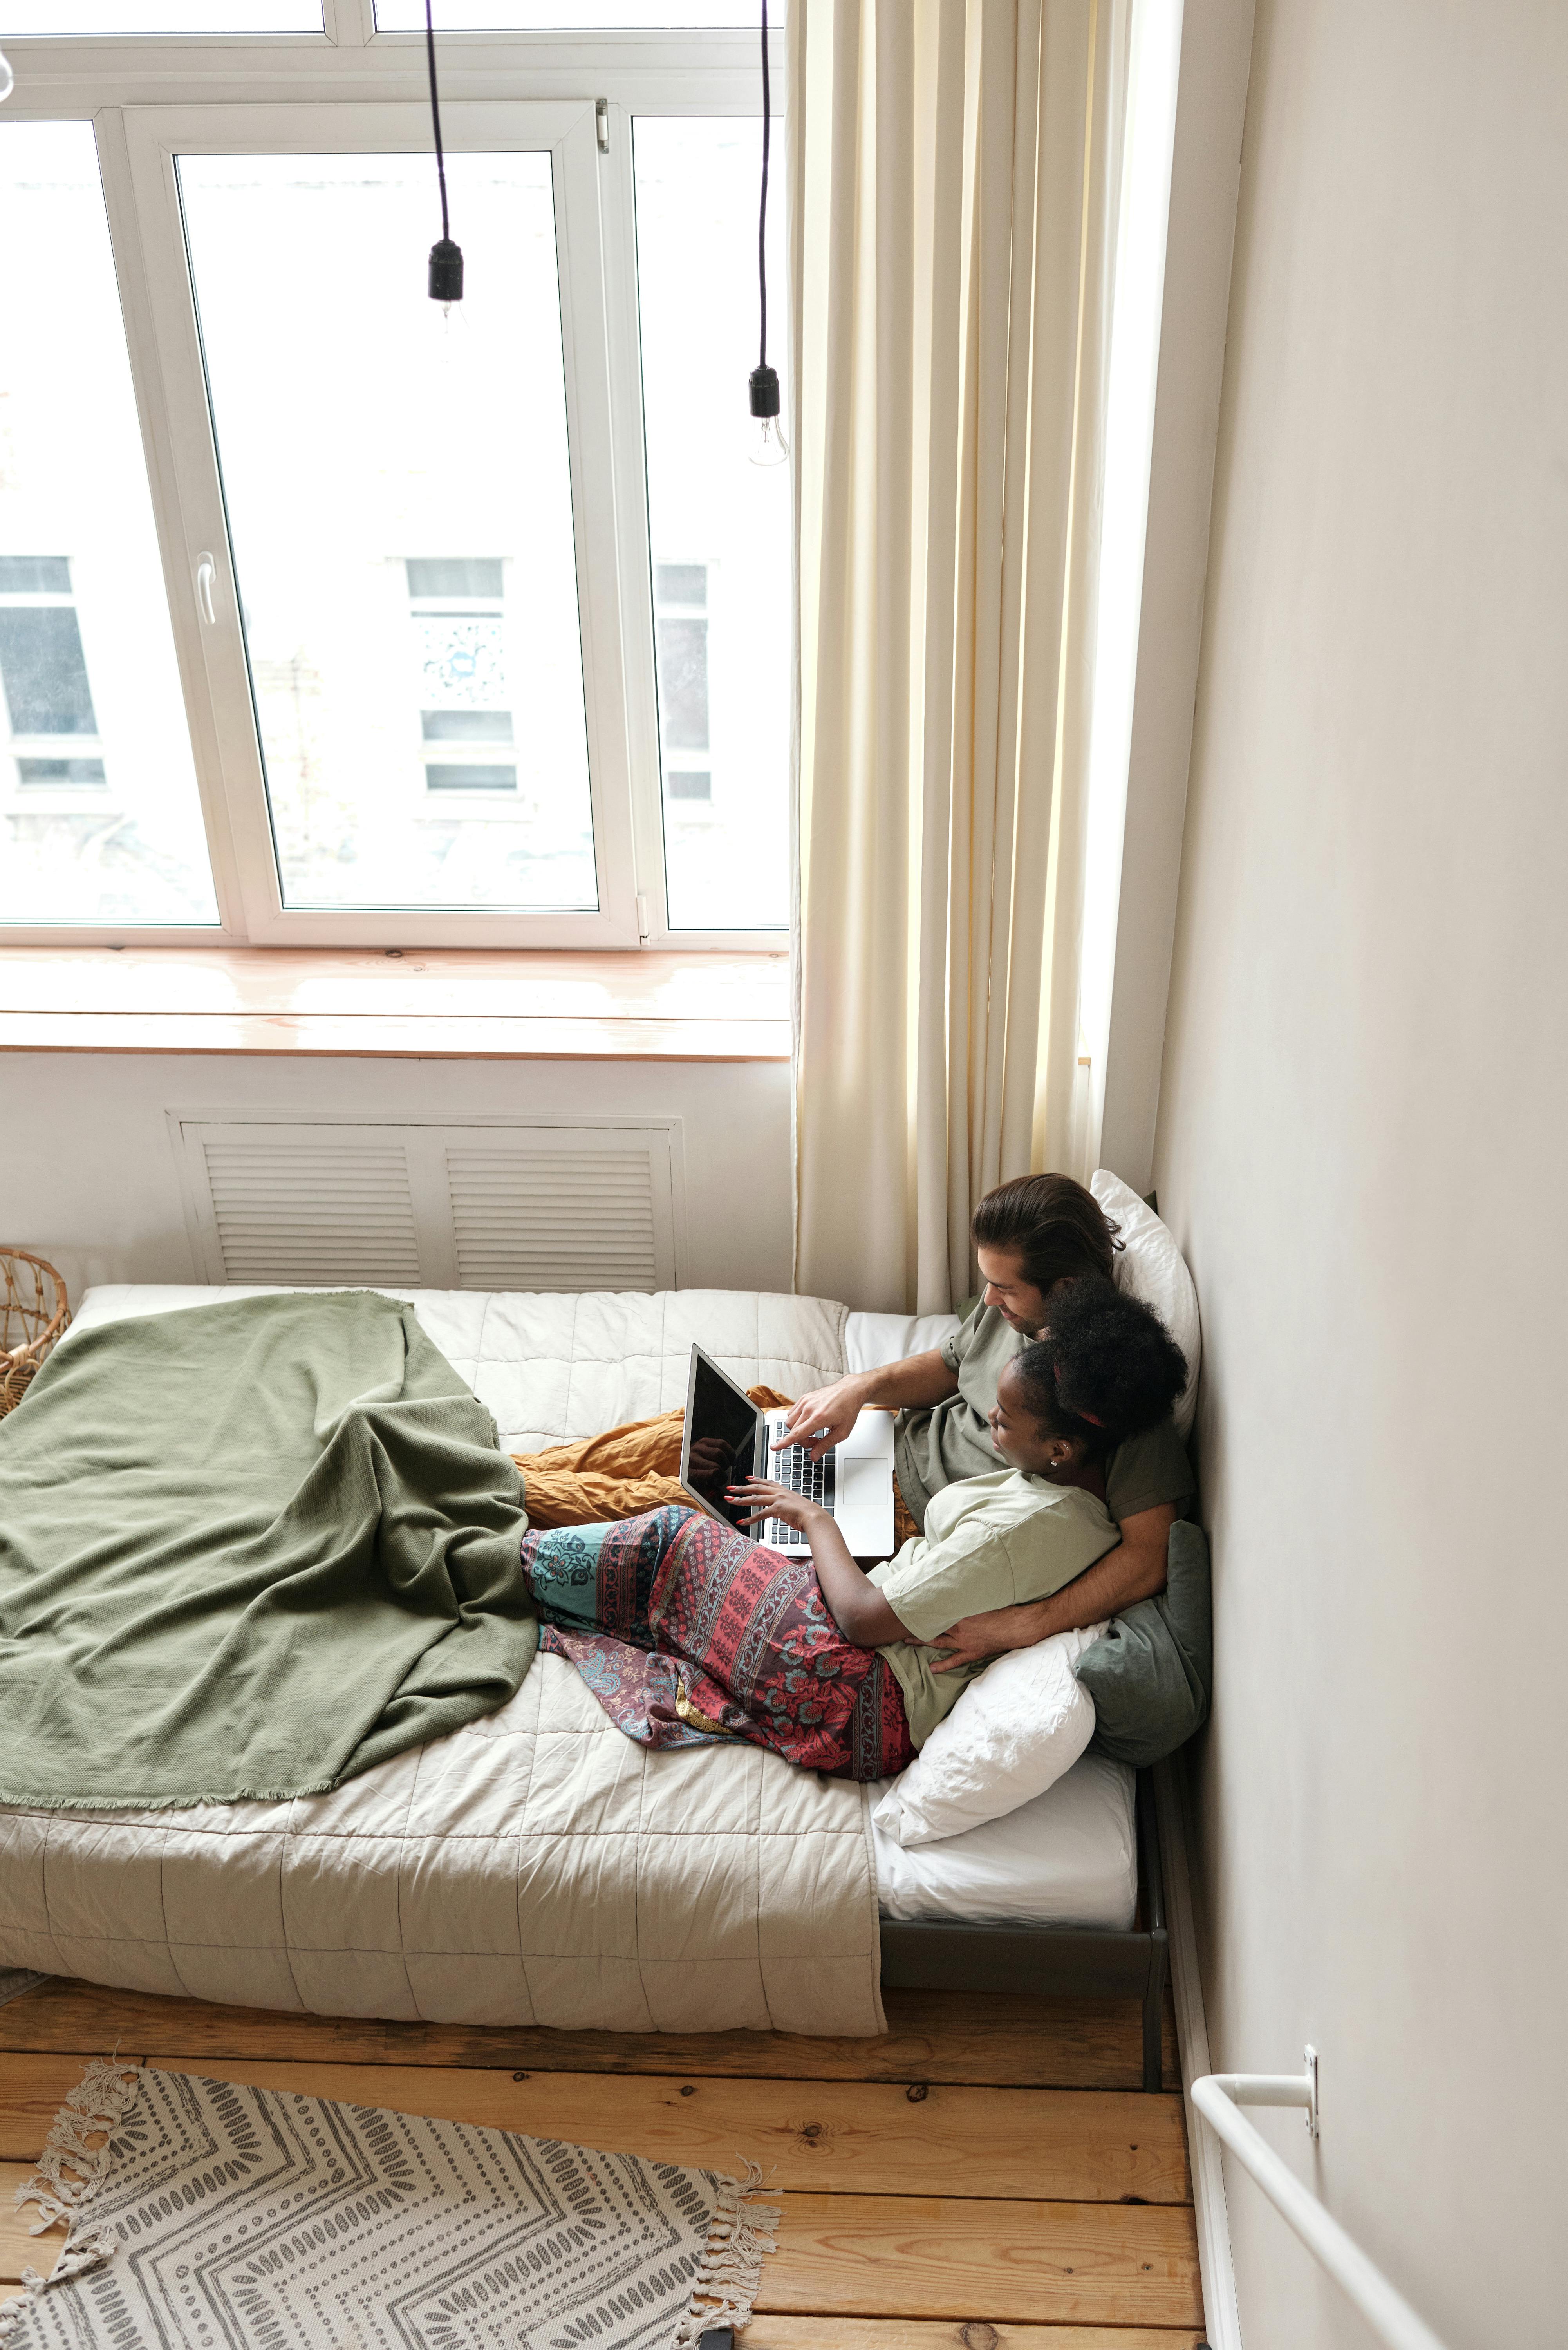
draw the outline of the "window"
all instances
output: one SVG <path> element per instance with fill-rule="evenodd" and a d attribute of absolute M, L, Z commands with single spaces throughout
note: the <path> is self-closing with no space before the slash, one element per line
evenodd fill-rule
<path fill-rule="evenodd" d="M 218 919 L 124 340 L 92 131 L 88 125 L 6 122 L 0 130 L 0 241 L 8 253 L 48 254 L 48 267 L 14 273 L 0 353 L 0 924 L 213 925 Z"/>
<path fill-rule="evenodd" d="M 0 556 L 0 689 L 4 693 L 19 787 L 41 788 L 67 785 L 97 788 L 106 782 L 78 621 L 71 591 L 69 558 Z"/>
<path fill-rule="evenodd" d="M 655 563 L 655 627 L 665 786 L 670 798 L 711 798 L 711 773 L 705 758 L 711 748 L 708 662 L 708 566 L 702 563 Z"/>
<path fill-rule="evenodd" d="M 19 746 L 29 736 L 74 738 L 96 750 L 98 731 L 71 588 L 68 557 L 0 557 L 0 680 L 4 684 L 14 743 Z"/>
<path fill-rule="evenodd" d="M 465 300 L 445 312 L 425 295 L 425 255 L 440 227 L 421 47 L 398 36 L 401 0 L 20 0 L 19 31 L 40 30 L 0 130 L 5 247 L 52 256 L 16 288 L 0 383 L 26 463 L 0 473 L 0 920 L 10 937 L 210 930 L 248 942 L 626 946 L 681 941 L 777 947 L 788 913 L 790 475 L 751 464 L 760 78 L 743 0 L 670 8 L 446 0 L 437 22 L 492 28 L 483 99 L 442 91 L 452 225 L 466 256 Z M 95 124 L 25 120 L 28 87 L 64 89 Z M 177 48 L 95 37 L 184 34 Z M 266 103 L 210 99 L 265 82 Z M 772 255 L 784 315 L 783 237 Z"/>
<path fill-rule="evenodd" d="M 701 929 L 713 902 L 726 903 L 736 927 L 787 922 L 791 514 L 787 473 L 750 463 L 756 428 L 732 390 L 755 364 L 756 125 L 744 119 L 651 118 L 635 121 L 637 218 L 646 443 L 663 796 L 663 835 L 671 931 Z M 772 284 L 785 282 L 780 205 L 770 205 Z M 742 299 L 715 300 L 718 287 L 744 287 Z"/>
<path fill-rule="evenodd" d="M 180 155 L 177 172 L 283 907 L 597 908 L 566 423 L 551 153 L 454 154 L 447 175 L 475 295 L 447 318 L 426 296 L 420 265 L 430 216 L 431 171 L 424 156 L 376 153 Z M 504 765 L 469 747 L 511 737 L 512 680 L 528 712 L 527 735 Z M 322 433 L 320 397 L 325 385 L 356 423 L 351 437 Z M 470 545 L 504 552 L 387 557 L 387 547 Z"/>
<path fill-rule="evenodd" d="M 421 724 L 426 791 L 516 791 L 518 772 L 514 758 L 497 759 L 497 747 L 514 743 L 505 652 L 503 559 L 491 557 L 410 558 L 407 567 L 421 702 Z"/>

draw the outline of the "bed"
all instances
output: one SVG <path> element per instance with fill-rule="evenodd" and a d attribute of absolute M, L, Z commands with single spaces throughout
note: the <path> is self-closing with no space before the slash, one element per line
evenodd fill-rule
<path fill-rule="evenodd" d="M 1123 1765 L 1086 1754 L 1054 1787 L 1007 1817 L 940 1844 L 906 1851 L 882 1835 L 869 1817 L 879 1790 L 800 1773 L 762 1749 L 648 1751 L 621 1737 L 564 1659 L 543 1656 L 502 1711 L 317 1797 L 167 1813 L 43 1813 L 0 1806 L 0 1962 L 125 1987 L 323 2013 L 619 2030 L 759 2028 L 857 2034 L 883 2029 L 879 1985 L 1116 1994 L 1143 2002 L 1146 2085 L 1158 2086 L 1166 1939 L 1150 1790 Z M 793 1391 L 942 1340 L 952 1318 L 856 1315 L 831 1300 L 684 1290 L 647 1295 L 403 1292 L 423 1326 L 493 1414 L 506 1449 L 525 1451 L 680 1405 L 694 1337 L 739 1381 Z M 75 1329 L 251 1293 L 119 1284 L 88 1291 Z"/>

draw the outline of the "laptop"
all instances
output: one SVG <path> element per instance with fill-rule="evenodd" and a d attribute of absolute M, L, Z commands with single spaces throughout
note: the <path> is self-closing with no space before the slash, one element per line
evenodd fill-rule
<path fill-rule="evenodd" d="M 682 1485 L 695 1505 L 722 1523 L 739 1526 L 749 1513 L 727 1498 L 727 1487 L 754 1474 L 773 1480 L 818 1503 L 832 1513 L 852 1555 L 887 1558 L 894 1553 L 894 1420 L 888 1411 L 864 1410 L 847 1439 L 813 1463 L 804 1444 L 774 1451 L 785 1428 L 787 1413 L 780 1409 L 763 1410 L 696 1345 L 692 1345 L 680 1471 Z M 798 1531 L 773 1518 L 747 1529 L 753 1537 L 792 1556 L 809 1556 L 809 1544 Z"/>

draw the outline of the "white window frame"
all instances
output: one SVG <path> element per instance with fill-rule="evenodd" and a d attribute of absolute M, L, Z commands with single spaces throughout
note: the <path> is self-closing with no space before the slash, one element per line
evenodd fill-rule
<path fill-rule="evenodd" d="M 19 38 L 5 44 L 17 77 L 7 119 L 92 120 L 218 910 L 217 925 L 0 925 L 0 942 L 706 949 L 778 953 L 783 931 L 669 928 L 640 369 L 631 123 L 635 114 L 760 115 L 760 68 L 754 33 L 441 36 L 443 140 L 450 150 L 548 149 L 552 156 L 599 911 L 287 909 L 279 890 L 174 177 L 177 151 L 431 151 L 423 41 L 416 35 L 375 33 L 372 0 L 324 0 L 326 32 L 313 35 Z M 213 621 L 204 620 L 196 574 L 211 556 Z M 774 36 L 775 90 L 783 88 L 783 40 Z"/>

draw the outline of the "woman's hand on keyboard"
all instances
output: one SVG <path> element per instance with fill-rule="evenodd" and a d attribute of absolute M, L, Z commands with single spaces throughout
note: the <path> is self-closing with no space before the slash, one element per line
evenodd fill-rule
<path fill-rule="evenodd" d="M 859 1376 L 847 1376 L 826 1387 L 806 1393 L 792 1407 L 785 1420 L 784 1437 L 774 1448 L 775 1451 L 798 1443 L 806 1446 L 814 1461 L 851 1434 L 864 1405 L 863 1380 Z"/>
<path fill-rule="evenodd" d="M 774 1518 L 798 1531 L 808 1534 L 812 1520 L 830 1516 L 820 1504 L 809 1500 L 787 1487 L 754 1475 L 727 1489 L 726 1499 L 732 1503 L 743 1504 L 751 1513 L 742 1523 L 752 1527 Z"/>

